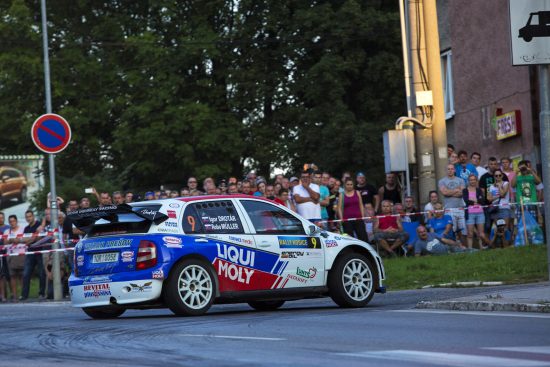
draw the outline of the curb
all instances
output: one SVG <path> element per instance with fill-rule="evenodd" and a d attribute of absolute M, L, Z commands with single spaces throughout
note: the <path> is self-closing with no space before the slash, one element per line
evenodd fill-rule
<path fill-rule="evenodd" d="M 441 309 L 461 311 L 480 311 L 527 312 L 550 313 L 550 303 L 529 303 L 499 302 L 477 301 L 441 301 L 437 302 L 425 301 L 421 301 L 414 307 L 418 309 Z"/>

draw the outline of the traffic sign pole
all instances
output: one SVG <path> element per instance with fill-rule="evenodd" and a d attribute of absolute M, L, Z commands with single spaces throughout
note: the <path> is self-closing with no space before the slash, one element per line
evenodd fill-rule
<path fill-rule="evenodd" d="M 52 111 L 51 98 L 50 77 L 48 46 L 46 6 L 45 0 L 41 0 L 42 37 L 43 41 L 44 68 L 45 78 L 46 111 L 49 115 Z M 55 180 L 55 161 L 54 156 L 51 152 L 49 155 L 49 171 L 51 191 L 51 216 L 50 221 L 52 229 L 54 230 L 58 227 L 57 222 L 58 217 L 57 198 Z M 53 290 L 55 300 L 62 300 L 62 290 L 60 268 L 60 255 L 58 251 L 53 252 Z M 61 231 L 57 231 L 54 235 L 60 240 L 62 235 Z M 53 249 L 59 249 L 59 241 L 54 241 Z"/>

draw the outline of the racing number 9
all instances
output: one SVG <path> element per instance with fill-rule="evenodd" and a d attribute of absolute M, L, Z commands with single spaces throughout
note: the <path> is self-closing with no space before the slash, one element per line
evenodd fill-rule
<path fill-rule="evenodd" d="M 317 249 L 317 240 L 314 236 L 312 239 L 311 237 L 311 241 L 313 245 L 314 250 L 316 247 Z"/>
<path fill-rule="evenodd" d="M 192 215 L 188 215 L 187 217 L 187 221 L 188 223 L 191 227 L 191 232 L 195 232 L 195 226 L 196 224 L 195 219 Z"/>

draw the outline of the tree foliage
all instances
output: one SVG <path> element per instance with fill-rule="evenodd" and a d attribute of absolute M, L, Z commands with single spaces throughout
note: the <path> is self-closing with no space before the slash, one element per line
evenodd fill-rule
<path fill-rule="evenodd" d="M 67 118 L 73 129 L 73 143 L 58 157 L 58 173 L 68 180 L 98 177 L 125 171 L 124 177 L 113 179 L 125 188 L 144 188 L 173 183 L 180 185 L 189 175 L 217 177 L 242 174 L 246 164 L 266 175 L 275 167 L 296 169 L 306 162 L 313 162 L 336 175 L 345 170 L 369 169 L 371 173 L 381 172 L 381 135 L 403 111 L 402 68 L 397 4 L 390 6 L 385 2 L 364 0 L 282 1 L 259 0 L 153 1 L 105 0 L 101 1 L 49 0 L 47 4 L 53 111 Z M 45 110 L 39 1 L 0 0 L 0 112 L 12 118 L 0 121 L 0 142 L 3 152 L 24 154 L 36 152 L 28 136 L 32 121 Z"/>

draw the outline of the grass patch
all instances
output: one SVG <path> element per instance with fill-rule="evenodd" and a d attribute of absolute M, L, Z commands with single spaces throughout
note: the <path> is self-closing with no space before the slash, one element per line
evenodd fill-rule
<path fill-rule="evenodd" d="M 534 282 L 548 280 L 547 253 L 546 246 L 527 246 L 525 247 L 515 247 L 476 252 L 476 253 L 441 256 L 427 256 L 423 257 L 386 259 L 384 263 L 386 272 L 386 286 L 391 290 L 413 289 L 428 285 L 469 281 L 502 281 L 509 284 Z"/>

